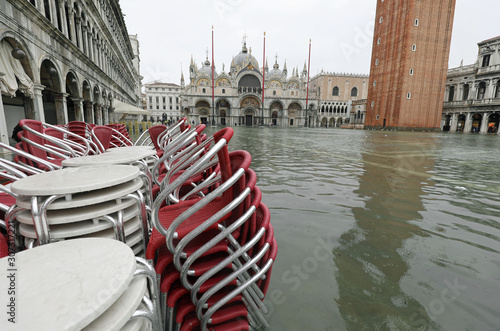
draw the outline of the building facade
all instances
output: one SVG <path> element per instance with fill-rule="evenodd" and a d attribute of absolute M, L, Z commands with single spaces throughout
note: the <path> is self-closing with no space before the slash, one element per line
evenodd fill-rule
<path fill-rule="evenodd" d="M 181 86 L 171 83 L 165 83 L 157 81 L 145 85 L 145 90 L 146 108 L 150 113 L 148 120 L 165 122 L 178 121 L 181 117 L 181 106 L 180 102 L 181 94 Z"/>
<path fill-rule="evenodd" d="M 309 111 L 306 111 L 307 83 L 307 69 L 305 65 L 302 71 L 294 67 L 290 75 L 285 62 L 282 70 L 276 59 L 271 71 L 266 61 L 264 68 L 260 68 L 258 62 L 252 54 L 251 49 L 247 49 L 245 41 L 240 53 L 232 59 L 229 71 L 226 71 L 224 64 L 220 73 L 215 71 L 212 79 L 212 67 L 208 57 L 199 67 L 192 58 L 189 69 L 189 83 L 184 87 L 185 81 L 181 79 L 181 85 L 184 89 L 181 96 L 182 110 L 182 115 L 188 117 L 191 122 L 218 125 L 244 125 L 249 126 L 266 125 L 298 127 L 308 125 L 306 118 L 316 110 L 316 103 L 312 102 L 308 104 Z M 212 100 L 212 80 L 214 84 L 214 100 Z M 262 92 L 264 86 L 264 99 Z"/>
<path fill-rule="evenodd" d="M 0 4 L 0 80 L 2 95 L 0 106 L 0 141 L 7 143 L 13 128 L 20 119 L 29 118 L 53 124 L 64 124 L 75 119 L 90 123 L 103 124 L 117 121 L 125 115 L 114 105 L 131 105 L 137 107 L 141 105 L 139 65 L 139 51 L 137 37 L 132 45 L 127 31 L 119 3 L 111 0 L 92 1 L 87 0 L 2 0 Z"/>
<path fill-rule="evenodd" d="M 476 63 L 448 70 L 442 120 L 441 127 L 443 131 L 464 132 L 498 133 L 500 117 L 500 36 L 478 43 L 478 54 Z"/>
<path fill-rule="evenodd" d="M 341 73 L 335 73 L 323 72 L 313 77 L 310 82 L 310 95 L 312 95 L 318 106 L 317 113 L 313 116 L 317 127 L 337 127 L 354 128 L 356 123 L 358 128 L 364 124 L 366 109 L 366 101 L 368 90 L 368 75 L 361 75 Z"/>
<path fill-rule="evenodd" d="M 404 130 L 439 130 L 442 114 L 444 93 L 455 7 L 455 0 L 429 1 L 412 0 L 390 1 L 377 0 L 377 6 L 367 104 L 366 128 L 382 128 Z"/>

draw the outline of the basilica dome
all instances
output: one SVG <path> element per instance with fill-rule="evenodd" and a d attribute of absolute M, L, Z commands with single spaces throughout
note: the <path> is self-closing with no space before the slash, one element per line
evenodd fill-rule
<path fill-rule="evenodd" d="M 208 59 L 208 55 L 206 59 L 206 61 L 202 63 L 204 64 L 198 69 L 198 73 L 201 75 L 204 75 L 210 77 L 212 76 L 212 70 L 211 63 Z M 217 74 L 217 73 L 214 67 L 214 72 L 216 78 Z"/>
<path fill-rule="evenodd" d="M 269 71 L 268 76 L 269 78 L 273 78 L 273 77 L 277 78 L 281 78 L 283 74 L 283 73 L 279 68 L 279 64 L 276 62 L 273 66 L 273 70 Z"/>
<path fill-rule="evenodd" d="M 238 71 L 246 67 L 250 64 L 256 69 L 259 70 L 259 65 L 257 61 L 253 55 L 251 53 L 251 47 L 249 52 L 246 46 L 246 42 L 244 42 L 241 52 L 235 57 L 233 59 L 231 66 L 235 68 Z"/>

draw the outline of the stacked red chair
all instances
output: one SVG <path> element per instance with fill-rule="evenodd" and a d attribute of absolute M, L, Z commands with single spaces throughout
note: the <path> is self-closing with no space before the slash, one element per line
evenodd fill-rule
<path fill-rule="evenodd" d="M 154 174 L 158 174 L 162 164 L 165 168 L 159 184 L 160 190 L 152 206 L 152 221 L 154 228 L 147 249 L 146 258 L 154 261 L 156 271 L 160 278 L 164 319 L 168 330 L 248 330 L 252 327 L 268 326 L 265 316 L 267 312 L 263 300 L 268 289 L 272 266 L 277 254 L 277 246 L 270 220 L 269 209 L 261 202 L 262 194 L 256 183 L 256 173 L 250 168 L 251 156 L 247 151 L 229 152 L 227 144 L 233 135 L 232 128 L 226 128 L 203 141 L 192 138 L 201 136 L 201 132 L 189 132 L 171 143 L 155 166 Z"/>
<path fill-rule="evenodd" d="M 126 125 L 119 123 L 121 124 L 106 124 L 105 126 L 109 127 L 113 129 L 113 134 L 111 138 L 111 146 L 115 147 L 126 146 L 132 146 L 133 144 L 128 131 L 125 126 Z"/>

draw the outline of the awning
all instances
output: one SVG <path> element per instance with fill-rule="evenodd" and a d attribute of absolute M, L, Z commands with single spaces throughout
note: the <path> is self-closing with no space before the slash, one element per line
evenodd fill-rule
<path fill-rule="evenodd" d="M 125 114 L 138 115 L 150 115 L 150 112 L 146 110 L 137 107 L 123 102 L 116 99 L 113 100 L 113 104 L 114 112 L 117 113 Z"/>

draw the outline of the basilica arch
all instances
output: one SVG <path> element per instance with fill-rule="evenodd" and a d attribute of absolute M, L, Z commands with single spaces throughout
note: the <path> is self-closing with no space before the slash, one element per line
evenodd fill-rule
<path fill-rule="evenodd" d="M 206 125 L 210 123 L 210 105 L 208 101 L 204 100 L 199 100 L 195 105 L 195 113 L 199 115 L 199 122 Z"/>
<path fill-rule="evenodd" d="M 240 125 L 252 126 L 253 125 L 258 125 L 258 117 L 261 106 L 260 100 L 253 96 L 247 96 L 242 99 L 240 103 L 240 117 L 239 121 Z"/>

